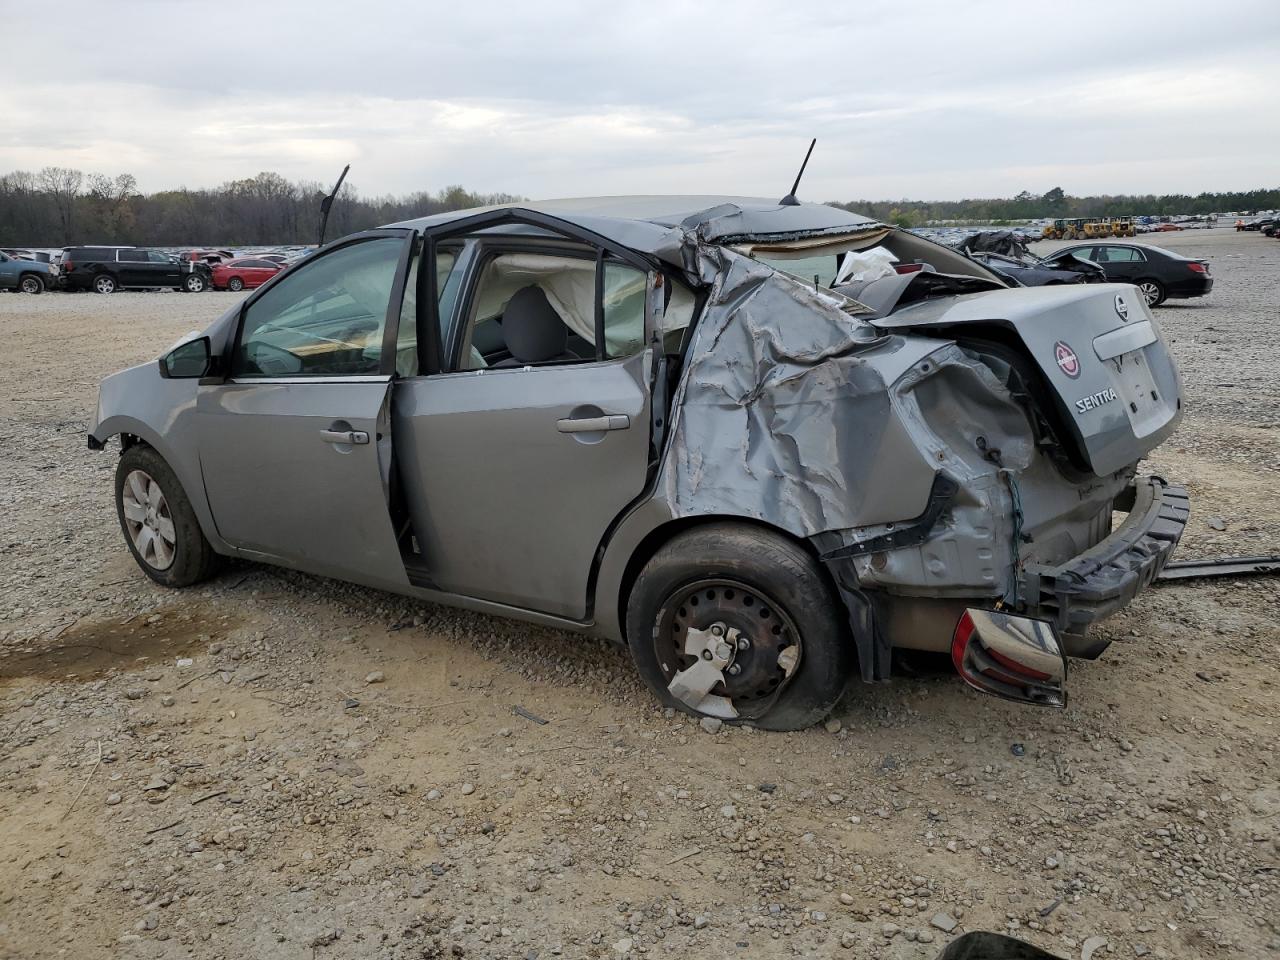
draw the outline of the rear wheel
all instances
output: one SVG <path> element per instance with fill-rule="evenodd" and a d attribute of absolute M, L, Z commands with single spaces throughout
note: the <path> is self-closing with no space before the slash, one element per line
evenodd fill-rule
<path fill-rule="evenodd" d="M 658 550 L 640 573 L 627 599 L 627 640 L 641 676 L 663 703 L 694 715 L 715 717 L 729 722 L 748 721 L 764 729 L 797 731 L 822 719 L 838 702 L 852 673 L 856 657 L 844 624 L 843 608 L 835 601 L 817 561 L 800 547 L 777 533 L 742 525 L 717 523 L 679 534 Z"/>
<path fill-rule="evenodd" d="M 115 483 L 118 518 L 130 550 L 142 570 L 157 583 L 172 587 L 184 587 L 208 578 L 216 567 L 217 558 L 201 529 L 190 502 L 172 469 L 153 448 L 136 443 L 123 453 L 117 466 Z"/>
<path fill-rule="evenodd" d="M 1166 299 L 1167 293 L 1164 287 L 1157 279 L 1146 279 L 1138 282 L 1137 286 L 1149 307 L 1159 306 Z"/>
<path fill-rule="evenodd" d="M 109 294 L 113 293 L 117 290 L 118 286 L 114 277 L 109 274 L 100 274 L 93 279 L 93 289 L 100 294 Z"/>
<path fill-rule="evenodd" d="M 243 291 L 244 285 L 243 280 L 238 277 L 233 277 L 228 280 L 227 285 L 228 290 L 235 292 Z"/>
<path fill-rule="evenodd" d="M 40 277 L 32 274 L 27 274 L 22 277 L 18 288 L 24 293 L 32 295 L 37 295 L 43 293 L 45 289 L 44 283 Z"/>

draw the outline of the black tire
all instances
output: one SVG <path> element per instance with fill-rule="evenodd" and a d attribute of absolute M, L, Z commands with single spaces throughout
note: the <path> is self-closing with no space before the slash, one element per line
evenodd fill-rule
<path fill-rule="evenodd" d="M 151 447 L 138 443 L 123 452 L 118 463 L 115 478 L 115 497 L 119 522 L 129 549 L 144 573 L 160 585 L 177 588 L 189 586 L 209 578 L 217 568 L 218 558 L 203 534 L 190 502 L 175 474 L 165 460 Z M 174 535 L 170 562 L 166 565 L 149 561 L 140 552 L 126 516 L 126 485 L 134 472 L 140 472 L 158 485 L 163 496 L 162 507 L 163 516 L 171 522 Z"/>
<path fill-rule="evenodd" d="M 20 278 L 19 287 L 21 292 L 32 295 L 38 295 L 44 292 L 45 288 L 45 284 L 42 278 L 35 274 L 25 274 Z"/>
<path fill-rule="evenodd" d="M 185 277 L 183 283 L 183 288 L 186 292 L 195 293 L 201 293 L 208 289 L 208 282 L 202 274 L 198 273 L 193 273 Z"/>
<path fill-rule="evenodd" d="M 1161 305 L 1167 299 L 1167 291 L 1165 287 L 1160 281 L 1153 278 L 1147 278 L 1135 282 L 1150 308 Z"/>
<path fill-rule="evenodd" d="M 99 294 L 110 294 L 116 292 L 118 288 L 118 282 L 111 274 L 101 273 L 94 277 L 92 283 L 92 289 Z"/>
<path fill-rule="evenodd" d="M 641 570 L 627 599 L 626 620 L 628 643 L 639 673 L 663 704 L 697 716 L 701 714 L 673 696 L 667 687 L 678 663 L 675 657 L 663 658 L 658 649 L 670 643 L 674 654 L 681 623 L 706 631 L 711 625 L 694 622 L 699 615 L 732 623 L 733 608 L 706 610 L 709 595 L 712 603 L 744 603 L 744 609 L 768 619 L 735 622 L 746 637 L 751 630 L 750 651 L 766 651 L 771 637 L 782 623 L 799 634 L 800 658 L 792 676 L 779 682 L 778 657 L 773 656 L 775 673 L 761 685 L 777 684 L 775 692 L 754 701 L 748 692 L 745 704 L 732 700 L 746 721 L 767 730 L 801 730 L 823 719 L 841 698 L 855 669 L 856 657 L 845 614 L 815 558 L 781 534 L 743 524 L 713 523 L 681 533 L 662 546 Z M 680 615 L 703 599 L 704 614 L 693 612 L 681 622 Z M 761 676 L 748 659 L 743 674 Z M 730 693 L 729 688 L 718 686 L 712 692 Z M 759 598 L 753 608 L 749 594 Z"/>
<path fill-rule="evenodd" d="M 244 284 L 242 279 L 238 277 L 231 277 L 227 283 L 227 289 L 232 292 L 239 292 L 244 289 Z"/>

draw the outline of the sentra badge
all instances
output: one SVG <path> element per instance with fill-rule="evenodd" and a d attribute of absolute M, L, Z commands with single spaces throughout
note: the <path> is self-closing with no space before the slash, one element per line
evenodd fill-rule
<path fill-rule="evenodd" d="M 1075 406 L 1078 412 L 1082 414 L 1119 399 L 1115 389 L 1107 388 L 1101 391 L 1079 399 L 1075 401 Z"/>

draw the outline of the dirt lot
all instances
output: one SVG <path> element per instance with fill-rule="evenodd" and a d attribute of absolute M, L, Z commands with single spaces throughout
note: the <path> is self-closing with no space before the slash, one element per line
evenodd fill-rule
<path fill-rule="evenodd" d="M 83 436 L 103 374 L 146 359 L 236 301 L 234 294 L 0 295 L 0 441 L 0 957 L 301 958 L 826 956 L 929 958 L 962 930 L 1011 930 L 1063 957 L 1265 957 L 1278 953 L 1280 593 L 1276 579 L 1159 587 L 1104 629 L 1115 642 L 1100 662 L 1072 664 L 1072 706 L 1055 713 L 973 695 L 951 676 L 918 677 L 853 688 L 828 727 L 783 736 L 729 728 L 714 735 L 654 707 L 623 651 L 592 641 L 266 568 L 238 564 L 204 588 L 166 593 L 143 578 L 124 548 L 110 497 L 113 452 L 88 453 Z M 1155 243 L 1211 258 L 1218 285 L 1207 300 L 1174 302 L 1156 313 L 1184 369 L 1190 410 L 1151 468 L 1191 486 L 1194 510 L 1182 557 L 1280 551 L 1280 380 L 1277 376 L 1280 242 L 1215 230 L 1160 237 Z"/>

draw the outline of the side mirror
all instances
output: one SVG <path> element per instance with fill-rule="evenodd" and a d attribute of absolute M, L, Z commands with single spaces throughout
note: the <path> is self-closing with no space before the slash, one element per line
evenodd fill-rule
<path fill-rule="evenodd" d="M 206 376 L 210 371 L 212 364 L 211 344 L 207 336 L 184 342 L 159 359 L 160 374 L 164 379 L 180 379 L 199 378 Z"/>
<path fill-rule="evenodd" d="M 981 608 L 968 608 L 957 623 L 951 650 L 953 663 L 965 682 L 976 689 L 1007 699 L 1038 705 L 1065 706 L 1067 697 L 1065 687 L 1067 664 L 1053 624 L 1047 621 Z"/>

